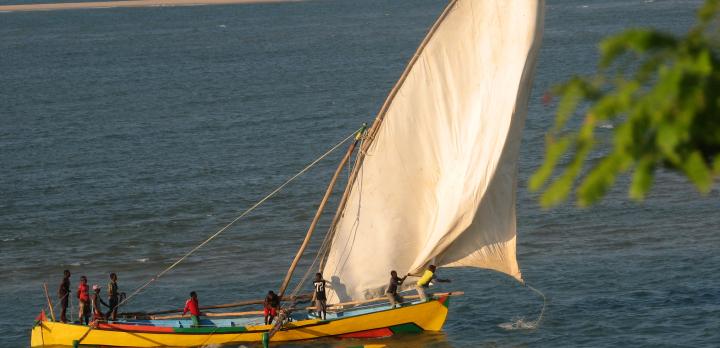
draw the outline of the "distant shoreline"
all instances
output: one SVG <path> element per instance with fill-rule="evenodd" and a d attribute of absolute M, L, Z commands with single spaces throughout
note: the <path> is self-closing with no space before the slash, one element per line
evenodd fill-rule
<path fill-rule="evenodd" d="M 124 0 L 122 1 L 103 1 L 91 2 L 69 3 L 24 4 L 20 5 L 0 5 L 0 12 L 33 11 L 42 11 L 61 10 L 84 9 L 111 8 L 146 7 L 162 7 L 185 6 L 217 5 L 224 4 L 239 4 L 262 3 L 274 3 L 300 1 L 301 0 Z"/>

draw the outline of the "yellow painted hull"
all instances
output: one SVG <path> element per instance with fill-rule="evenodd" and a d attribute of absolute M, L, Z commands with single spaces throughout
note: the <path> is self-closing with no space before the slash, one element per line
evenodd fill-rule
<path fill-rule="evenodd" d="M 31 347 L 40 347 L 44 345 L 71 346 L 76 341 L 83 345 L 93 345 L 131 347 L 192 347 L 213 344 L 225 344 L 249 342 L 261 342 L 263 333 L 270 329 L 271 325 L 249 326 L 246 332 L 224 333 L 176 333 L 134 332 L 118 330 L 92 329 L 86 326 L 47 321 L 43 321 L 32 329 Z M 413 323 L 424 331 L 441 331 L 449 309 L 440 301 L 435 300 L 427 302 L 391 309 L 324 321 L 313 319 L 291 322 L 272 337 L 272 342 L 306 340 L 332 336 L 337 336 Z"/>

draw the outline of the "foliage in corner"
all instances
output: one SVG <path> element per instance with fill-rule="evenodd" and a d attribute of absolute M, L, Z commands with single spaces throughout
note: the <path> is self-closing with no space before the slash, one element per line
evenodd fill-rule
<path fill-rule="evenodd" d="M 653 184 L 655 170 L 662 167 L 684 174 L 701 193 L 708 193 L 712 188 L 714 179 L 720 176 L 720 0 L 707 0 L 698 13 L 698 22 L 686 36 L 679 37 L 648 29 L 634 29 L 606 38 L 600 45 L 601 58 L 597 74 L 590 76 L 576 76 L 554 88 L 552 93 L 559 96 L 554 127 L 546 136 L 546 150 L 544 162 L 530 179 L 530 190 L 542 192 L 540 203 L 546 207 L 558 204 L 566 199 L 575 186 L 577 203 L 581 206 L 593 204 L 603 197 L 620 173 L 633 172 L 629 195 L 632 199 L 643 200 Z M 597 128 L 613 124 L 613 135 L 610 143 L 603 143 L 596 136 Z M 568 122 L 575 117 L 584 117 L 578 130 L 568 130 Z M 593 165 L 586 169 L 587 158 L 593 158 Z"/>

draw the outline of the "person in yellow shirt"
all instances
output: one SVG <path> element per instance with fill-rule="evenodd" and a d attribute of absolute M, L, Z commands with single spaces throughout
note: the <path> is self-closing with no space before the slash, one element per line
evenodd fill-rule
<path fill-rule="evenodd" d="M 419 276 L 420 278 L 417 282 L 415 287 L 422 302 L 427 301 L 427 297 L 425 293 L 425 289 L 428 288 L 432 281 L 434 280 L 438 282 L 452 282 L 448 279 L 443 279 L 437 278 L 435 273 L 436 269 L 435 265 L 430 264 L 428 268 L 422 275 L 418 275 L 408 274 L 410 276 Z"/>

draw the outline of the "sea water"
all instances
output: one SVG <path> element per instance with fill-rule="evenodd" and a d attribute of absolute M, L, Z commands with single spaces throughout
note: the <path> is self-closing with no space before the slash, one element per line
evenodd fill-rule
<path fill-rule="evenodd" d="M 54 298 L 64 269 L 71 269 L 73 292 L 80 274 L 105 287 L 109 272 L 118 272 L 120 290 L 129 293 L 235 217 L 304 166 L 373 117 L 421 39 L 447 2 L 434 0 L 376 1 L 316 1 L 272 4 L 0 13 L 0 346 L 27 347 L 32 321 L 46 303 L 41 285 L 46 281 Z M 479 347 L 720 346 L 720 196 L 717 189 L 702 197 L 683 177 L 660 170 L 651 194 L 643 204 L 627 200 L 628 179 L 624 177 L 600 204 L 582 211 L 570 203 L 545 211 L 538 206 L 536 194 L 527 192 L 527 179 L 543 160 L 544 135 L 553 122 L 553 107 L 542 104 L 543 93 L 572 74 L 594 72 L 599 40 L 628 27 L 652 27 L 683 34 L 693 22 L 700 1 L 607 1 L 549 0 L 546 9 L 546 28 L 520 154 L 518 193 L 518 259 L 525 281 L 545 294 L 546 308 L 540 321 L 543 297 L 504 275 L 476 269 L 441 269 L 440 274 L 454 281 L 437 290 L 463 290 L 466 295 L 453 299 L 444 332 L 366 341 L 326 340 L 298 343 L 291 346 L 355 346 L 367 342 L 399 347 Z M 191 290 L 197 291 L 202 305 L 262 297 L 268 290 L 277 288 L 307 228 L 340 155 L 338 151 L 136 297 L 122 310 L 157 310 L 180 307 Z M 603 139 L 612 136 L 611 124 L 598 131 Z M 318 230 L 324 232 L 329 221 L 327 215 Z"/>

